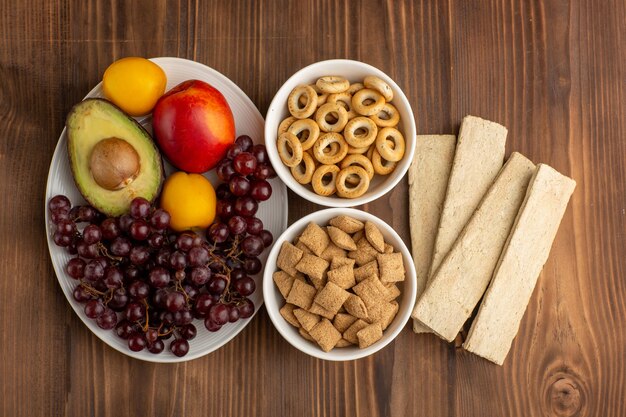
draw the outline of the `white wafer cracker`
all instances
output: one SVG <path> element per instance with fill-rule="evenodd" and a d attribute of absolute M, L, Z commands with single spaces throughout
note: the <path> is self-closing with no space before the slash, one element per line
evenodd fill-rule
<path fill-rule="evenodd" d="M 414 159 L 409 169 L 408 179 L 409 187 L 409 216 L 412 247 L 412 254 L 416 270 L 417 284 L 417 298 L 421 295 L 427 284 L 436 236 L 455 150 L 456 140 L 455 135 L 417 135 L 416 140 L 416 147 Z M 418 333 L 427 332 L 428 329 L 414 321 L 414 331 Z"/>
<path fill-rule="evenodd" d="M 527 187 L 535 169 L 534 163 L 518 153 L 513 153 L 505 165 L 448 254 L 441 264 L 413 311 L 413 317 L 448 341 L 453 341 L 460 330 L 481 298 L 487 287 L 526 193 Z"/>
<path fill-rule="evenodd" d="M 507 129 L 499 124 L 473 116 L 466 116 L 462 121 L 443 208 L 439 224 L 429 275 L 432 276 L 448 253 L 464 227 L 478 206 L 483 197 L 495 179 L 503 164 L 504 158 Z"/>
<path fill-rule="evenodd" d="M 515 337 L 540 273 L 547 259 L 558 228 L 576 184 L 574 180 L 564 176 L 547 165 L 540 164 L 530 184 L 526 197 L 493 275 L 492 280 L 463 346 L 467 350 L 483 357 L 497 364 L 502 365 L 510 349 L 512 341 Z"/>

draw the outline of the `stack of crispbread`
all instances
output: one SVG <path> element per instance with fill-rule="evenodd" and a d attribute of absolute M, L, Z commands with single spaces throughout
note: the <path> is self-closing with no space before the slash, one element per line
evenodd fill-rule
<path fill-rule="evenodd" d="M 521 154 L 514 152 L 503 167 L 507 129 L 500 125 L 471 115 L 462 120 L 458 141 L 451 135 L 418 136 L 415 158 L 409 172 L 411 238 L 418 283 L 418 297 L 413 313 L 415 333 L 433 332 L 448 341 L 453 341 L 482 298 L 483 300 L 463 348 L 501 365 L 508 352 L 541 270 L 547 258 L 560 221 L 576 183 L 546 165 L 535 165 Z"/>

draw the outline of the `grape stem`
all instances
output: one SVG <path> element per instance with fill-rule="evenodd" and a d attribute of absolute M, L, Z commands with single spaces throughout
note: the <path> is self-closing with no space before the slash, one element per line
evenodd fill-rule
<path fill-rule="evenodd" d="M 146 319 L 145 324 L 142 328 L 142 329 L 144 333 L 147 332 L 147 331 L 149 327 L 149 316 L 148 312 L 149 310 L 149 306 L 147 302 L 144 297 L 144 299 L 142 299 L 142 301 L 145 307 L 145 315 Z"/>

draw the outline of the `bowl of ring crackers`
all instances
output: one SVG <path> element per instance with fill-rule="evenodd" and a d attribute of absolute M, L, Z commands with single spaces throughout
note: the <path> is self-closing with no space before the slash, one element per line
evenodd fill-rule
<path fill-rule="evenodd" d="M 265 120 L 265 138 L 269 157 L 279 177 L 295 193 L 312 202 L 331 207 L 351 207 L 367 203 L 381 197 L 395 186 L 408 170 L 415 148 L 416 127 L 410 103 L 398 85 L 382 71 L 362 62 L 338 59 L 318 62 L 301 69 L 288 79 L 278 91 L 270 104 Z"/>
<path fill-rule="evenodd" d="M 320 359 L 340 361 L 358 359 L 372 354 L 383 348 L 397 336 L 409 320 L 416 297 L 416 273 L 409 250 L 394 229 L 372 214 L 351 208 L 329 208 L 309 214 L 293 224 L 277 239 L 268 257 L 263 280 L 264 301 L 271 320 L 281 335 L 292 345 L 303 352 Z"/>

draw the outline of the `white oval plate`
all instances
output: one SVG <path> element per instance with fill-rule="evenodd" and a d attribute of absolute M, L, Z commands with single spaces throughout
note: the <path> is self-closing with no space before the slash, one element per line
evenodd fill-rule
<path fill-rule="evenodd" d="M 88 318 L 84 313 L 84 305 L 75 301 L 72 292 L 78 282 L 67 275 L 65 265 L 71 257 L 64 248 L 57 247 L 52 240 L 53 229 L 47 208 L 47 201 L 56 194 L 66 195 L 74 205 L 85 204 L 84 200 L 77 189 L 72 176 L 66 150 L 67 136 L 64 128 L 57 144 L 51 163 L 47 180 L 45 213 L 47 240 L 53 266 L 60 285 L 71 306 L 84 323 L 93 333 L 110 346 L 126 355 L 139 359 L 154 362 L 179 362 L 191 360 L 215 351 L 235 337 L 253 318 L 244 319 L 223 326 L 219 332 L 211 333 L 206 330 L 202 321 L 198 320 L 193 321 L 199 333 L 190 343 L 189 353 L 181 359 L 169 352 L 169 341 L 166 341 L 166 349 L 160 354 L 152 354 L 147 351 L 133 352 L 127 346 L 127 342 L 116 335 L 113 330 L 104 330 L 98 327 L 95 321 Z M 263 143 L 264 131 L 264 119 L 254 104 L 238 86 L 222 74 L 202 64 L 193 61 L 177 58 L 164 57 L 151 59 L 164 70 L 167 76 L 167 91 L 187 79 L 198 79 L 209 83 L 221 91 L 227 100 L 233 112 L 237 135 L 247 134 L 254 139 L 256 143 Z M 286 186 L 277 178 L 270 181 L 273 191 L 272 197 L 267 201 L 260 204 L 257 215 L 263 222 L 264 226 L 277 238 L 287 226 L 288 207 Z M 263 303 L 262 282 L 263 270 L 254 277 L 257 283 L 256 290 L 250 297 L 255 306 L 255 314 Z M 84 98 L 103 97 L 101 82 Z M 204 175 L 216 186 L 219 182 L 214 170 Z M 151 133 L 151 117 L 137 119 Z M 264 251 L 260 258 L 264 265 L 271 248 Z M 166 174 L 173 172 L 174 168 L 164 160 Z"/>

